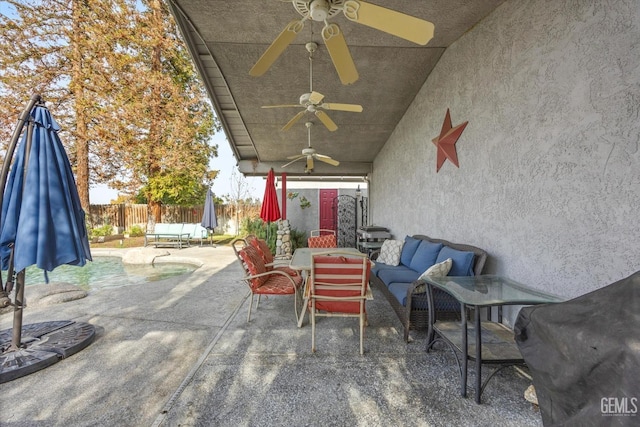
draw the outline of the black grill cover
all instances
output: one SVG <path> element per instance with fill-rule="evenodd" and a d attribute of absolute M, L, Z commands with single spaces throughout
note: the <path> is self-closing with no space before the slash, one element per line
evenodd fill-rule
<path fill-rule="evenodd" d="M 640 425 L 640 271 L 629 277 L 600 289 L 563 303 L 526 307 L 520 311 L 515 326 L 516 341 L 525 360 L 531 371 L 544 425 L 549 426 L 591 426 Z"/>

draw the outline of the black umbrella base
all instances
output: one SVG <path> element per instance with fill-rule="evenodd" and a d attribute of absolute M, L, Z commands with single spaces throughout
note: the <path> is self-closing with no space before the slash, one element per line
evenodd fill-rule
<path fill-rule="evenodd" d="M 26 325 L 22 326 L 22 348 L 14 351 L 10 350 L 12 338 L 12 329 L 0 330 L 0 348 L 2 352 L 0 356 L 0 383 L 10 381 L 48 367 L 60 360 L 76 353 L 88 346 L 95 339 L 95 329 L 93 325 L 87 323 L 70 321 L 52 321 Z"/>

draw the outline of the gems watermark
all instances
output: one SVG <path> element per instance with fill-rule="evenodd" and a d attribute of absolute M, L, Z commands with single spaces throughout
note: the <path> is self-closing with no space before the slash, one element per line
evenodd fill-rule
<path fill-rule="evenodd" d="M 603 397 L 600 404 L 600 408 L 602 416 L 636 416 L 638 412 L 638 397 Z"/>

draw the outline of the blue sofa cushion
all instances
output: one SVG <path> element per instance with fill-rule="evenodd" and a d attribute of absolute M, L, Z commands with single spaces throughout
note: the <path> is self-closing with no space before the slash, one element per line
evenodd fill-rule
<path fill-rule="evenodd" d="M 410 236 L 406 236 L 404 242 L 403 248 L 402 249 L 400 261 L 402 265 L 409 267 L 412 259 L 419 245 L 422 240 L 420 239 L 416 239 Z"/>
<path fill-rule="evenodd" d="M 443 246 L 443 243 L 434 243 L 424 240 L 420 242 L 420 243 L 413 257 L 409 266 L 411 269 L 421 274 L 436 263 L 436 259 Z"/>
<path fill-rule="evenodd" d="M 420 273 L 413 270 L 408 267 L 400 265 L 391 269 L 383 269 L 378 272 L 378 278 L 384 282 L 387 286 L 394 282 L 406 282 L 410 283 L 414 281 L 419 277 Z"/>
<path fill-rule="evenodd" d="M 470 276 L 474 275 L 473 268 L 473 262 L 475 254 L 473 252 L 459 251 L 446 246 L 444 246 L 440 251 L 436 260 L 437 263 L 444 261 L 448 258 L 452 258 L 452 266 L 448 276 Z"/>
<path fill-rule="evenodd" d="M 404 306 L 406 306 L 406 300 L 407 290 L 411 283 L 391 283 L 388 288 L 391 294 Z"/>
<path fill-rule="evenodd" d="M 371 273 L 376 276 L 379 276 L 379 272 L 383 270 L 392 270 L 398 268 L 398 266 L 394 266 L 379 262 L 377 260 L 373 263 L 375 264 L 371 269 Z"/>

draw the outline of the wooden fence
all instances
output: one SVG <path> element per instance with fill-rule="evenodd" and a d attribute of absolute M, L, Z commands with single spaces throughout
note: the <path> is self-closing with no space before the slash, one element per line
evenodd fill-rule
<path fill-rule="evenodd" d="M 117 233 L 130 229 L 134 225 L 138 225 L 145 229 L 147 224 L 147 204 L 108 204 L 106 205 L 90 205 L 90 212 L 91 226 L 96 227 L 107 224 L 112 225 Z M 241 205 L 237 207 L 231 204 L 215 205 L 218 226 L 215 232 L 236 234 L 239 224 L 244 218 L 259 216 L 260 206 L 250 205 Z M 201 223 L 204 210 L 204 205 L 190 206 L 162 205 L 161 210 L 161 223 Z"/>

